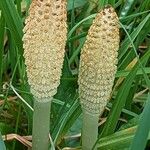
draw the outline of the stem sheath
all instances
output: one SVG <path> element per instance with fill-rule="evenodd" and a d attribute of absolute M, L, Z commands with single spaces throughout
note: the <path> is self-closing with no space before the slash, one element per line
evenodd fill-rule
<path fill-rule="evenodd" d="M 50 142 L 49 141 L 49 136 L 50 120 L 50 112 L 51 104 L 51 100 L 47 101 L 45 99 L 40 101 L 39 100 L 35 100 L 34 105 L 33 123 L 32 140 L 32 150 L 48 150 Z"/>
<path fill-rule="evenodd" d="M 82 150 L 92 150 L 93 147 L 97 139 L 98 135 L 98 125 L 99 115 L 97 114 L 91 114 L 85 110 L 83 110 L 83 119 L 82 134 Z"/>

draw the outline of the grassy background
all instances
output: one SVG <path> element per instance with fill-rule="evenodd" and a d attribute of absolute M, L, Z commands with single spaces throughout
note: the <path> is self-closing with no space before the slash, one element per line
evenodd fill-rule
<path fill-rule="evenodd" d="M 149 62 L 150 54 L 150 0 L 117 0 L 68 0 L 68 38 L 66 48 L 66 53 L 64 62 L 63 73 L 58 91 L 54 98 L 52 108 L 51 118 L 52 122 L 50 131 L 53 141 L 57 149 L 62 149 L 66 147 L 80 149 L 81 117 L 81 110 L 78 98 L 77 88 L 78 89 L 77 81 L 79 62 L 80 51 L 83 45 L 89 28 L 97 12 L 106 5 L 110 4 L 115 8 L 120 20 L 120 37 L 121 39 L 119 53 L 118 69 L 110 102 L 108 104 L 107 108 L 100 119 L 99 134 L 99 138 L 97 142 L 98 147 L 103 150 L 111 149 L 118 150 L 126 149 L 139 150 L 150 149 L 150 144 L 149 142 L 150 136 L 149 132 L 150 128 L 150 98 L 149 94 L 150 84 L 149 76 L 150 72 Z M 31 0 L 1 0 L 0 5 L 0 78 L 0 131 L 2 135 L 8 135 L 12 138 L 5 140 L 5 146 L 1 138 L 0 139 L 0 149 L 4 150 L 6 145 L 8 150 L 23 150 L 27 149 L 26 145 L 30 139 L 25 138 L 24 136 L 31 135 L 32 131 L 33 99 L 27 81 L 23 55 L 22 38 L 23 34 L 22 29 L 24 25 L 24 21 L 27 15 Z M 24 143 L 18 142 L 18 139 L 26 140 Z M 22 136 L 20 137 L 11 135 L 11 133 Z"/>

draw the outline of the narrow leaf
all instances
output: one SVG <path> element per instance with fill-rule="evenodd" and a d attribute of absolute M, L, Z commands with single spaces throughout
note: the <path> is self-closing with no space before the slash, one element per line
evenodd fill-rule
<path fill-rule="evenodd" d="M 138 62 L 126 78 L 118 92 L 118 93 L 114 102 L 111 110 L 109 114 L 104 128 L 102 132 L 101 136 L 105 136 L 113 133 L 115 130 L 119 117 L 124 106 L 128 95 L 133 81 L 136 75 L 137 71 L 139 67 L 139 63 Z M 143 63 L 150 57 L 150 51 L 149 49 L 141 59 L 140 62 Z"/>
<path fill-rule="evenodd" d="M 142 113 L 139 121 L 139 125 L 137 130 L 133 141 L 131 145 L 130 150 L 144 150 L 147 142 L 148 134 L 150 130 L 150 123 L 149 119 L 150 113 L 150 95 L 148 95 L 147 102 L 144 109 Z"/>
<path fill-rule="evenodd" d="M 19 16 L 15 7 L 15 5 L 12 0 L 2 0 L 0 3 L 0 8 L 3 12 L 4 17 L 6 21 L 8 27 L 11 32 L 14 39 L 20 51 L 20 54 L 22 54 L 22 38 L 23 34 L 22 27 L 23 29 L 23 24 L 20 17 Z"/>

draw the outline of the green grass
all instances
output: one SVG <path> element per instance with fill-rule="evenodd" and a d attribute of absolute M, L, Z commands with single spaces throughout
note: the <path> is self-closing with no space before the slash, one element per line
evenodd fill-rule
<path fill-rule="evenodd" d="M 150 75 L 150 23 L 150 0 L 137 1 L 107 0 L 108 1 L 98 0 L 98 3 L 94 4 L 85 0 L 68 0 L 68 36 L 62 77 L 61 78 L 61 83 L 55 96 L 52 104 L 51 121 L 51 141 L 58 150 L 67 147 L 81 149 L 81 145 L 80 136 L 82 123 L 81 119 L 82 115 L 78 97 L 78 89 L 77 80 L 80 56 L 80 52 L 85 40 L 89 28 L 97 12 L 107 4 L 111 4 L 115 8 L 120 20 L 120 42 L 118 67 L 112 95 L 109 103 L 100 120 L 99 133 L 99 138 L 96 143 L 99 149 L 116 149 L 142 150 L 150 148 L 150 136 L 149 132 L 150 126 L 148 119 L 150 107 L 149 103 Z M 31 135 L 32 131 L 33 100 L 27 80 L 24 62 L 22 41 L 24 21 L 28 13 L 28 11 L 31 0 L 1 0 L 0 5 L 1 14 L 0 15 L 0 131 L 2 135 L 8 135 L 13 133 L 22 136 L 20 137 Z M 5 146 L 9 150 L 28 150 L 24 143 L 22 143 L 15 139 L 8 141 L 8 139 L 3 142 L 0 134 L 0 149 L 5 150 Z M 136 57 L 138 62 L 133 66 L 131 65 Z M 140 147 L 138 144 L 140 140 Z"/>

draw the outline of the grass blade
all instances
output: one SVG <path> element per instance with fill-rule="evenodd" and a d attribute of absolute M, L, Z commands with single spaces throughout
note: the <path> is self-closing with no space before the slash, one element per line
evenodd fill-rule
<path fill-rule="evenodd" d="M 137 37 L 139 33 L 142 29 L 150 17 L 150 14 L 148 14 L 144 19 L 138 26 L 130 35 L 130 36 L 132 40 L 133 41 L 134 41 L 136 37 Z M 126 38 L 122 43 L 120 48 L 119 51 L 119 60 L 121 60 L 124 55 L 127 51 L 129 47 L 131 42 L 130 42 L 129 38 Z"/>
<path fill-rule="evenodd" d="M 135 1 L 133 0 L 129 0 L 131 1 L 126 1 L 124 7 L 123 7 L 121 12 L 120 17 L 123 17 L 127 15 L 130 9 L 131 7 L 132 9 L 132 6 Z"/>
<path fill-rule="evenodd" d="M 3 67 L 3 56 L 4 46 L 3 42 L 4 44 L 4 39 L 5 25 L 5 21 L 3 15 L 1 15 L 0 22 L 0 43 L 3 43 L 1 44 L 0 45 L 0 92 L 1 90 L 2 81 Z"/>
<path fill-rule="evenodd" d="M 117 123 L 118 120 L 122 110 L 124 106 L 128 95 L 133 81 L 136 75 L 137 71 L 139 67 L 139 63 L 137 63 L 133 69 L 126 78 L 121 87 L 118 91 L 118 93 L 115 100 L 113 104 L 113 106 L 108 116 L 108 118 L 106 122 L 105 126 L 102 132 L 101 136 L 105 136 L 113 133 L 115 130 Z M 149 59 L 150 55 L 150 51 L 149 49 L 141 59 L 140 62 L 143 63 Z"/>
<path fill-rule="evenodd" d="M 109 2 L 108 3 L 112 6 L 114 7 L 115 3 L 115 0 L 109 0 Z"/>
<path fill-rule="evenodd" d="M 4 17 L 8 27 L 11 32 L 13 37 L 15 41 L 17 46 L 18 46 L 20 54 L 22 54 L 22 38 L 23 34 L 22 27 L 23 29 L 23 24 L 20 17 L 19 16 L 15 7 L 15 5 L 12 0 L 2 0 L 0 3 L 0 8 L 3 12 Z"/>
<path fill-rule="evenodd" d="M 107 136 L 103 138 L 99 139 L 99 142 L 98 140 L 97 145 L 98 149 L 102 150 L 111 149 L 121 149 L 128 148 L 133 138 L 137 127 L 136 126 L 126 129 L 120 131 L 113 134 L 109 136 Z"/>
<path fill-rule="evenodd" d="M 144 150 L 147 142 L 148 134 L 150 130 L 150 123 L 149 119 L 150 113 L 150 95 L 148 95 L 147 102 L 144 109 L 142 113 L 139 121 L 139 125 L 137 130 L 133 141 L 131 145 L 130 150 Z"/>
<path fill-rule="evenodd" d="M 72 106 L 70 108 L 66 114 L 61 118 L 59 124 L 58 122 L 59 128 L 55 128 L 55 130 L 54 130 L 52 135 L 54 138 L 54 142 L 56 145 L 57 141 L 58 143 L 61 137 L 62 139 L 62 134 L 64 135 L 68 130 L 74 122 L 74 120 L 76 120 L 80 114 L 81 113 L 81 109 L 79 109 L 79 102 L 77 98 L 76 100 Z"/>

